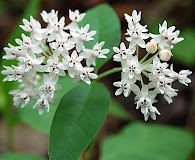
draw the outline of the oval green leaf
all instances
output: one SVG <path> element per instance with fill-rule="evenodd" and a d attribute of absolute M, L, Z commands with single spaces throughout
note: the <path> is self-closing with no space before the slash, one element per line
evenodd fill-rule
<path fill-rule="evenodd" d="M 21 153 L 14 153 L 8 152 L 10 153 L 6 153 L 0 156 L 0 160 L 47 160 L 44 158 L 33 154 Z"/>
<path fill-rule="evenodd" d="M 51 128 L 50 135 L 49 154 L 50 160 L 77 160 L 80 155 L 87 147 L 93 139 L 102 125 L 106 117 L 108 111 L 109 103 L 109 94 L 106 88 L 102 84 L 98 83 L 93 83 L 89 85 L 81 83 L 75 87 L 65 94 L 60 103 L 55 113 Z"/>
<path fill-rule="evenodd" d="M 120 22 L 118 17 L 116 13 L 109 5 L 105 4 L 102 4 L 88 10 L 83 20 L 80 24 L 80 26 L 85 26 L 86 24 L 90 24 L 90 30 L 96 30 L 97 32 L 95 36 L 93 41 L 90 41 L 85 44 L 86 46 L 86 48 L 90 48 L 92 49 L 94 45 L 98 42 L 105 41 L 104 48 L 108 48 L 110 51 L 106 56 L 108 57 L 105 59 L 96 59 L 96 65 L 95 69 L 98 71 L 113 55 L 114 53 L 112 48 L 119 45 L 121 37 L 121 33 Z"/>
<path fill-rule="evenodd" d="M 112 136 L 106 139 L 101 147 L 101 155 L 100 160 L 158 160 L 185 160 L 189 159 L 189 157 L 193 150 L 194 144 L 193 136 L 188 132 L 182 129 L 171 127 L 158 125 L 154 125 L 138 123 L 134 123 L 127 126 L 117 135 Z"/>

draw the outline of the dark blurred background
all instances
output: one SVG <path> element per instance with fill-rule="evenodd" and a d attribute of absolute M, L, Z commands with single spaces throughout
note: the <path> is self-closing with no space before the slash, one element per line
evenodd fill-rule
<path fill-rule="evenodd" d="M 157 30 L 159 21 L 162 25 L 163 20 L 168 20 L 177 27 L 181 32 L 187 28 L 192 28 L 193 32 L 195 29 L 195 4 L 194 0 L 151 0 L 41 0 L 39 12 L 43 10 L 49 11 L 54 9 L 59 11 L 59 17 L 64 16 L 68 18 L 68 10 L 78 9 L 82 12 L 84 12 L 88 9 L 101 3 L 107 3 L 111 5 L 116 12 L 120 19 L 122 32 L 121 40 L 125 41 L 124 33 L 126 32 L 127 24 L 124 18 L 124 13 L 131 14 L 132 10 L 142 11 L 142 23 L 152 27 L 155 23 Z M 185 128 L 195 133 L 195 73 L 195 62 L 189 65 L 181 62 L 173 58 L 174 67 L 177 72 L 183 69 L 189 69 L 194 73 L 190 76 L 192 83 L 187 87 L 177 82 L 174 87 L 179 89 L 178 96 L 173 99 L 173 104 L 170 105 L 161 98 L 158 99 L 157 107 L 161 114 L 162 115 L 157 117 L 157 121 L 150 121 L 147 123 L 161 123 Z M 21 16 L 29 2 L 25 0 L 0 0 L 0 53 L 3 53 L 3 47 L 7 45 L 7 40 L 15 27 L 17 27 L 18 22 L 21 18 Z M 17 126 L 14 133 L 15 139 L 15 150 L 34 153 L 41 155 L 47 156 L 48 135 L 43 134 L 38 132 L 23 124 Z M 105 83 L 109 90 L 110 90 L 111 96 L 124 106 L 124 108 L 136 118 L 142 121 L 143 117 L 138 110 L 135 110 L 135 106 L 133 103 L 133 98 L 124 98 L 123 96 L 115 97 L 114 95 L 115 89 L 112 84 L 120 79 L 120 74 L 113 74 L 108 77 L 103 79 L 102 82 Z M 99 134 L 98 139 L 100 144 L 102 138 L 108 135 L 113 134 L 119 131 L 121 127 L 127 123 L 125 120 L 122 120 L 113 116 L 108 116 L 106 121 Z M 4 121 L 0 114 L 0 154 L 6 151 L 6 143 L 5 138 L 6 134 Z M 111 60 L 99 71 L 101 72 L 119 65 Z M 98 143 L 94 155 L 94 160 L 98 158 Z M 189 45 L 195 45 L 195 39 Z M 28 137 L 30 137 L 32 141 L 27 141 Z M 189 46 L 185 46 L 187 51 Z M 39 15 L 36 19 L 40 19 Z M 195 56 L 195 51 L 193 55 Z"/>

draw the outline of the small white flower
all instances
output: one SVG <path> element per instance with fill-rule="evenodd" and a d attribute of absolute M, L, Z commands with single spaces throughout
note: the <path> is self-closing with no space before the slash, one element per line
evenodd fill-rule
<path fill-rule="evenodd" d="M 165 20 L 162 25 L 162 27 L 159 23 L 159 34 L 155 35 L 156 34 L 151 34 L 151 38 L 152 37 L 154 42 L 156 42 L 161 49 L 164 49 L 166 45 L 166 38 L 168 35 L 167 23 Z"/>
<path fill-rule="evenodd" d="M 172 27 L 167 28 L 167 23 L 165 20 L 162 25 L 162 27 L 159 23 L 159 34 L 155 35 L 156 34 L 151 34 L 151 36 L 156 43 L 158 43 L 158 45 L 160 48 L 161 49 L 169 49 L 173 48 L 173 45 L 183 40 L 183 38 L 178 38 L 178 36 L 180 32 L 179 30 L 178 30 L 174 32 L 175 28 L 175 26 L 170 26 Z"/>
<path fill-rule="evenodd" d="M 172 88 L 171 87 L 169 84 L 173 82 L 173 79 L 168 78 L 161 76 L 162 77 L 158 77 L 157 82 L 157 89 L 159 89 L 160 93 L 163 94 L 167 91 L 169 90 L 170 91 L 174 91 L 172 92 L 176 91 Z"/>
<path fill-rule="evenodd" d="M 167 44 L 172 50 L 173 46 L 174 45 L 184 40 L 184 38 L 182 37 L 178 38 L 180 31 L 178 30 L 174 32 L 169 34 L 168 37 Z"/>
<path fill-rule="evenodd" d="M 187 86 L 188 86 L 188 83 L 191 83 L 191 79 L 190 79 L 186 76 L 190 76 L 188 75 L 192 74 L 192 72 L 188 70 L 183 70 L 179 72 L 178 77 L 179 82 Z"/>
<path fill-rule="evenodd" d="M 31 36 L 33 36 L 36 40 L 41 41 L 43 39 L 45 31 L 46 31 L 46 29 L 42 29 L 41 26 L 40 22 L 36 20 L 31 16 L 30 17 L 30 21 L 29 21 L 25 19 L 23 19 L 23 21 L 24 25 L 19 25 L 24 31 L 32 33 L 31 34 Z"/>
<path fill-rule="evenodd" d="M 164 93 L 164 97 L 165 99 L 169 104 L 173 102 L 172 98 L 175 96 L 177 96 L 177 92 L 175 91 L 179 91 L 170 87 L 172 86 L 167 85 L 166 89 Z"/>
<path fill-rule="evenodd" d="M 115 47 L 113 47 L 113 49 L 117 54 L 114 55 L 113 57 L 114 61 L 120 62 L 126 59 L 128 59 L 129 55 L 131 55 L 135 53 L 136 48 L 135 47 L 131 48 L 126 48 L 125 44 L 123 43 L 125 42 L 121 42 L 120 47 L 121 48 Z"/>
<path fill-rule="evenodd" d="M 96 56 L 98 58 L 107 58 L 105 54 L 107 54 L 109 51 L 109 49 L 102 49 L 103 46 L 105 42 L 104 41 L 99 43 L 98 42 L 94 45 L 93 49 L 83 49 L 84 53 L 83 51 L 81 54 L 86 60 L 86 62 L 87 66 L 96 65 L 95 60 Z"/>
<path fill-rule="evenodd" d="M 71 40 L 73 44 L 76 44 L 76 50 L 79 52 L 83 49 L 84 45 L 83 47 L 83 42 L 85 41 L 89 41 L 94 39 L 93 37 L 96 33 L 96 31 L 92 31 L 88 32 L 90 25 L 88 24 L 84 27 L 82 27 L 78 30 L 74 32 L 69 33 L 73 36 L 72 37 L 70 40 Z"/>
<path fill-rule="evenodd" d="M 156 55 L 153 60 L 153 64 L 149 64 L 146 69 L 147 70 L 154 74 L 154 75 L 158 76 L 162 76 L 167 75 L 170 71 L 171 70 L 167 69 L 168 65 L 166 62 L 161 63 L 158 57 Z"/>
<path fill-rule="evenodd" d="M 65 73 L 65 70 L 68 68 L 61 62 L 59 62 L 59 58 L 58 57 L 54 57 L 53 59 L 53 57 L 49 57 L 49 60 L 48 58 L 47 63 L 43 68 L 44 71 L 49 72 L 55 73 L 57 75 L 63 76 L 67 75 Z"/>
<path fill-rule="evenodd" d="M 165 43 L 165 36 L 167 36 L 167 23 L 165 20 L 162 25 L 162 27 L 159 23 L 159 33 L 161 34 L 155 35 L 156 34 L 151 34 L 151 36 L 153 39 L 153 41 L 157 43 L 161 49 L 164 49 Z"/>
<path fill-rule="evenodd" d="M 160 115 L 160 113 L 157 109 L 157 108 L 153 106 L 147 109 L 149 110 L 144 114 L 144 120 L 147 121 L 149 117 L 149 116 L 154 120 L 156 120 L 156 114 Z"/>
<path fill-rule="evenodd" d="M 132 12 L 132 16 L 127 15 L 129 14 L 124 14 L 125 18 L 126 19 L 128 23 L 130 23 L 134 24 L 139 23 L 139 22 L 141 19 L 141 10 L 138 14 L 136 10 L 133 10 Z"/>
<path fill-rule="evenodd" d="M 94 45 L 93 49 L 94 53 L 93 53 L 96 57 L 101 58 L 108 58 L 104 55 L 107 54 L 109 51 L 109 49 L 102 49 L 102 48 L 105 43 L 103 40 L 102 42 L 98 43 L 98 42 Z"/>
<path fill-rule="evenodd" d="M 27 53 L 26 52 L 26 57 L 18 57 L 18 61 L 20 62 L 20 66 L 22 67 L 27 71 L 32 68 L 39 70 L 41 69 L 41 64 L 44 60 L 44 57 L 40 57 L 36 58 L 36 57 L 33 53 L 31 56 Z"/>
<path fill-rule="evenodd" d="M 77 23 L 83 20 L 83 19 L 85 15 L 85 13 L 82 13 L 80 14 L 79 10 L 75 10 L 74 12 L 70 10 L 69 11 L 69 19 L 74 22 L 78 22 Z"/>
<path fill-rule="evenodd" d="M 95 39 L 93 37 L 96 33 L 96 31 L 92 31 L 88 32 L 90 25 L 88 24 L 84 27 L 80 27 L 82 28 L 78 31 L 80 35 L 80 39 L 85 41 L 89 41 Z"/>
<path fill-rule="evenodd" d="M 52 21 L 52 19 L 56 19 L 56 18 L 58 15 L 58 11 L 55 11 L 53 8 L 48 14 L 44 9 L 41 13 L 41 16 L 44 22 L 49 23 L 47 22 Z"/>
<path fill-rule="evenodd" d="M 13 100 L 14 102 L 14 106 L 18 107 L 21 103 L 21 108 L 24 108 L 29 102 L 31 98 L 32 97 L 36 95 L 34 93 L 33 95 L 32 88 L 28 88 L 30 87 L 26 88 L 25 89 L 24 91 L 18 90 L 13 90 L 9 92 L 10 94 L 14 96 Z"/>
<path fill-rule="evenodd" d="M 48 28 L 52 30 L 50 32 L 51 34 L 54 30 L 54 32 L 58 32 L 64 29 L 65 21 L 65 17 L 61 17 L 59 21 L 58 22 L 58 17 L 57 16 L 53 17 L 50 21 L 49 19 L 50 28 Z"/>
<path fill-rule="evenodd" d="M 94 69 L 93 67 L 82 67 L 84 68 L 80 67 L 79 69 L 80 75 L 79 75 L 81 80 L 88 84 L 89 86 L 91 83 L 90 79 L 96 79 L 98 76 L 94 73 L 90 73 L 95 70 Z M 76 82 L 80 79 L 77 77 L 79 76 L 75 77 L 74 82 Z"/>
<path fill-rule="evenodd" d="M 82 68 L 82 66 L 81 61 L 83 60 L 83 56 L 78 56 L 77 52 L 74 50 L 71 55 L 72 56 L 67 55 L 64 59 L 63 57 L 63 62 L 66 67 L 67 65 L 68 71 L 68 73 L 71 78 L 74 78 L 75 76 L 75 75 L 79 74 L 78 71 L 79 73 L 78 69 Z"/>
<path fill-rule="evenodd" d="M 31 51 L 33 53 L 38 54 L 36 53 L 41 53 L 42 51 L 42 50 L 39 46 L 39 45 L 33 42 L 32 41 L 30 37 L 26 36 L 23 34 L 22 35 L 22 40 L 18 39 L 15 40 L 17 44 L 18 44 L 20 49 L 23 50 L 27 51 L 27 52 Z"/>
<path fill-rule="evenodd" d="M 141 108 L 141 113 L 145 115 L 144 116 L 145 121 L 147 121 L 149 116 L 154 120 L 156 119 L 156 114 L 160 115 L 160 114 L 157 109 L 157 108 L 152 105 L 155 102 L 156 92 L 152 92 L 148 91 L 148 86 L 146 85 L 143 86 L 140 92 L 139 88 L 135 85 L 133 85 L 133 91 L 136 95 L 135 100 L 139 100 L 137 102 L 136 110 L 137 109 Z"/>
<path fill-rule="evenodd" d="M 121 81 L 115 82 L 114 81 L 113 85 L 120 88 L 116 90 L 115 95 L 117 96 L 121 94 L 122 92 L 126 98 L 127 97 L 129 96 L 131 92 L 131 87 L 130 89 L 131 83 L 132 82 L 128 79 L 122 79 Z"/>
<path fill-rule="evenodd" d="M 35 109 L 39 107 L 39 115 L 42 115 L 45 109 L 48 113 L 49 112 L 50 106 L 50 102 L 49 98 L 42 94 L 41 96 L 37 101 L 33 107 L 33 109 Z"/>
<path fill-rule="evenodd" d="M 54 74 L 49 74 L 49 76 L 45 74 L 43 74 L 43 80 L 44 84 L 43 85 L 39 87 L 39 89 L 43 95 L 44 94 L 46 97 L 53 98 L 54 98 L 54 93 L 56 89 L 61 89 L 61 87 L 62 86 L 58 85 L 57 86 L 58 76 Z"/>
<path fill-rule="evenodd" d="M 137 108 L 138 110 L 141 106 L 141 113 L 144 114 L 148 112 L 148 108 L 152 107 L 152 100 L 151 102 L 150 98 L 147 97 L 142 95 L 142 96 L 137 102 L 136 110 Z"/>
<path fill-rule="evenodd" d="M 17 58 L 25 55 L 26 51 L 19 49 L 21 47 L 17 46 L 16 47 L 10 44 L 7 45 L 10 47 L 4 47 L 4 51 L 6 52 L 6 56 L 5 54 L 2 58 L 8 60 L 17 59 Z"/>
<path fill-rule="evenodd" d="M 50 42 L 50 46 L 54 49 L 56 49 L 61 52 L 66 52 L 72 49 L 73 47 L 74 49 L 74 45 L 70 43 L 67 36 L 64 36 L 56 35 L 56 41 L 55 41 L 51 43 Z"/>
<path fill-rule="evenodd" d="M 124 67 L 122 71 L 125 73 L 128 73 L 129 75 L 129 79 L 133 79 L 135 77 L 136 79 L 140 79 L 140 75 L 142 70 L 143 70 L 144 67 L 140 64 L 139 64 L 137 56 L 134 56 L 131 60 L 127 60 L 127 66 L 125 68 Z"/>
<path fill-rule="evenodd" d="M 154 98 L 156 97 L 156 93 L 154 92 L 149 92 L 148 86 L 146 85 L 145 85 L 141 88 L 141 92 L 138 86 L 136 85 L 132 85 L 132 90 L 135 94 L 136 95 L 135 100 L 138 100 L 137 103 L 136 109 L 140 109 L 138 108 L 143 107 L 141 110 L 141 111 L 144 115 L 145 111 L 145 109 L 148 107 L 152 106 L 153 101 L 154 103 Z"/>
<path fill-rule="evenodd" d="M 130 42 L 130 46 L 131 48 L 137 46 L 135 45 L 139 45 L 141 48 L 145 48 L 145 44 L 146 46 L 144 39 L 148 39 L 149 38 L 149 34 L 145 33 L 143 33 L 143 30 L 137 26 L 131 26 L 131 28 L 129 29 L 127 29 L 127 34 L 130 36 L 125 39 Z"/>
<path fill-rule="evenodd" d="M 71 55 L 72 56 L 67 55 L 66 58 L 67 63 L 68 61 L 68 66 L 72 68 L 73 67 L 74 67 L 79 64 L 80 64 L 83 59 L 83 56 L 78 56 L 77 52 L 74 50 Z"/>
<path fill-rule="evenodd" d="M 58 20 L 57 14 L 51 15 L 54 16 L 48 19 L 47 33 L 46 31 L 48 38 L 47 36 L 47 41 L 50 42 L 54 41 L 54 39 L 55 41 L 58 35 L 63 36 L 67 36 L 68 38 L 69 34 L 64 31 L 65 21 L 65 17 L 61 17 L 59 21 Z"/>
<path fill-rule="evenodd" d="M 3 66 L 6 70 L 1 71 L 1 74 L 6 75 L 8 75 L 2 80 L 5 81 L 16 81 L 22 78 L 22 77 L 25 73 L 25 69 L 24 71 L 23 67 L 19 66 L 20 67 L 12 65 L 10 66 L 12 67 L 7 66 Z"/>
<path fill-rule="evenodd" d="M 188 86 L 188 83 L 191 83 L 191 79 L 186 76 L 188 76 L 192 74 L 192 72 L 188 70 L 182 70 L 178 73 L 173 70 L 173 63 L 170 68 L 170 73 L 168 75 L 172 78 L 174 79 L 172 80 L 178 80 L 180 83 L 185 85 Z"/>
<path fill-rule="evenodd" d="M 78 22 L 81 22 L 83 19 L 85 15 L 85 13 L 80 13 L 79 10 L 77 10 L 73 11 L 69 10 L 69 18 L 72 22 L 68 24 L 65 28 L 65 29 L 69 29 L 71 33 L 73 30 L 73 32 L 79 30 Z"/>

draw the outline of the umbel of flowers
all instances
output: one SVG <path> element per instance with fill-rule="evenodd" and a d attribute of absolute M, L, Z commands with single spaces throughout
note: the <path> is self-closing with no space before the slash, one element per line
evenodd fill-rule
<path fill-rule="evenodd" d="M 118 87 L 114 95 L 119 95 L 123 93 L 126 98 L 133 92 L 135 95 L 136 110 L 137 109 L 141 108 L 141 112 L 144 116 L 146 122 L 150 116 L 153 120 L 156 120 L 156 114 L 160 116 L 160 113 L 154 105 L 154 103 L 158 101 L 155 99 L 158 94 L 163 95 L 165 100 L 170 104 L 173 100 L 171 99 L 176 96 L 178 90 L 172 87 L 172 83 L 177 80 L 181 83 L 187 86 L 191 81 L 187 76 L 191 74 L 192 72 L 188 70 L 183 70 L 178 73 L 173 70 L 173 64 L 170 65 L 166 62 L 169 61 L 172 55 L 171 49 L 175 46 L 174 45 L 183 40 L 183 38 L 178 37 L 180 32 L 179 30 L 175 30 L 175 25 L 168 28 L 166 20 L 162 25 L 159 25 L 159 34 L 154 34 L 148 33 L 147 26 L 140 24 L 141 16 L 141 10 L 138 14 L 136 10 L 133 10 L 132 15 L 125 14 L 125 18 L 128 24 L 128 28 L 126 33 L 127 37 L 126 39 L 129 43 L 127 48 L 124 42 L 121 43 L 119 48 L 117 47 L 112 47 L 116 54 L 113 56 L 113 60 L 121 63 L 122 68 L 121 77 L 121 81 L 114 82 L 114 86 Z M 139 58 L 139 47 L 145 49 L 146 53 L 143 58 Z M 143 78 L 144 75 L 147 78 L 149 83 L 145 84 Z"/>
<path fill-rule="evenodd" d="M 65 26 L 65 17 L 58 18 L 58 12 L 52 9 L 51 12 L 42 11 L 41 16 L 43 20 L 47 24 L 46 28 L 42 28 L 40 22 L 36 20 L 31 16 L 29 21 L 23 18 L 23 25 L 19 25 L 22 29 L 30 34 L 30 36 L 22 35 L 22 39 L 17 39 L 15 40 L 18 46 L 14 46 L 8 43 L 9 47 L 4 48 L 6 54 L 2 57 L 7 60 L 17 60 L 17 66 L 12 65 L 3 67 L 6 69 L 0 72 L 6 76 L 3 81 L 17 81 L 21 83 L 19 89 L 9 92 L 14 96 L 13 100 L 16 107 L 20 105 L 22 108 L 26 106 L 32 98 L 36 100 L 36 102 L 32 108 L 39 108 L 39 115 L 43 114 L 44 110 L 48 112 L 55 98 L 55 91 L 62 88 L 59 84 L 57 84 L 59 77 L 69 75 L 75 83 L 81 80 L 89 84 L 91 83 L 90 79 L 95 79 L 98 77 L 94 72 L 93 74 L 96 58 L 108 58 L 104 55 L 110 51 L 107 49 L 102 49 L 105 42 L 101 42 L 94 45 L 92 49 L 85 48 L 84 43 L 86 41 L 90 41 L 94 39 L 93 37 L 96 33 L 96 31 L 89 31 L 90 25 L 88 24 L 83 27 L 78 27 L 78 22 L 81 22 L 85 15 L 85 13 L 80 14 L 78 10 L 73 11 L 69 10 L 69 18 L 72 22 Z"/>
<path fill-rule="evenodd" d="M 67 25 L 65 23 L 65 17 L 58 18 L 58 12 L 52 9 L 51 12 L 42 11 L 41 16 L 44 22 L 47 23 L 46 28 L 42 28 L 40 22 L 36 20 L 31 16 L 29 21 L 23 18 L 23 25 L 19 25 L 23 30 L 29 33 L 29 37 L 22 33 L 22 39 L 16 39 L 17 47 L 10 44 L 4 48 L 6 54 L 2 57 L 7 60 L 17 60 L 17 66 L 13 65 L 9 66 L 4 66 L 5 70 L 0 72 L 6 76 L 3 81 L 18 81 L 20 84 L 19 89 L 10 91 L 13 96 L 14 105 L 24 107 L 29 103 L 31 99 L 37 100 L 32 108 L 39 108 L 40 116 L 45 110 L 48 112 L 55 99 L 55 91 L 63 88 L 57 83 L 59 78 L 68 75 L 73 78 L 73 82 L 83 81 L 90 85 L 92 79 L 98 78 L 97 74 L 93 73 L 96 62 L 96 58 L 107 58 L 106 55 L 110 49 L 103 49 L 104 41 L 96 43 L 92 48 L 86 48 L 84 42 L 93 40 L 97 31 L 89 31 L 90 23 L 83 27 L 79 27 L 78 22 L 81 22 L 86 13 L 81 13 L 77 10 L 73 11 L 69 10 L 69 18 L 72 22 Z M 119 47 L 112 47 L 115 53 L 113 60 L 121 63 L 121 67 L 117 71 L 121 70 L 121 80 L 112 84 L 118 88 L 115 93 L 116 96 L 123 93 L 125 97 L 135 94 L 136 109 L 141 108 L 141 112 L 144 116 L 146 122 L 150 116 L 154 121 L 156 118 L 156 114 L 160 115 L 160 113 L 154 105 L 157 95 L 161 94 L 169 104 L 172 103 L 172 98 L 177 95 L 177 89 L 172 88 L 172 83 L 177 80 L 181 83 L 187 86 L 191 81 L 188 77 L 192 72 L 188 70 L 183 70 L 178 73 L 173 70 L 173 64 L 170 65 L 166 62 L 169 61 L 172 55 L 171 49 L 184 38 L 178 38 L 180 31 L 175 29 L 175 25 L 168 28 L 166 20 L 159 27 L 159 35 L 148 33 L 147 26 L 140 25 L 141 13 L 134 10 L 131 16 L 125 13 L 125 18 L 128 23 L 128 28 L 126 33 L 128 45 L 127 47 L 123 41 Z M 139 47 L 146 50 L 146 54 L 141 59 L 139 56 Z M 144 82 L 143 76 L 148 78 L 148 83 Z"/>

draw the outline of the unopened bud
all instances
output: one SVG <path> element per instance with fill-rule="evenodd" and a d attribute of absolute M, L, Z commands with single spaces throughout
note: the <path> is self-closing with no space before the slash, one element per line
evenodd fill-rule
<path fill-rule="evenodd" d="M 157 50 L 157 44 L 155 42 L 151 41 L 147 43 L 146 46 L 146 51 L 149 53 L 155 53 Z"/>
<path fill-rule="evenodd" d="M 172 54 L 169 50 L 165 49 L 163 49 L 159 52 L 159 56 L 162 61 L 169 61 L 172 55 Z"/>

